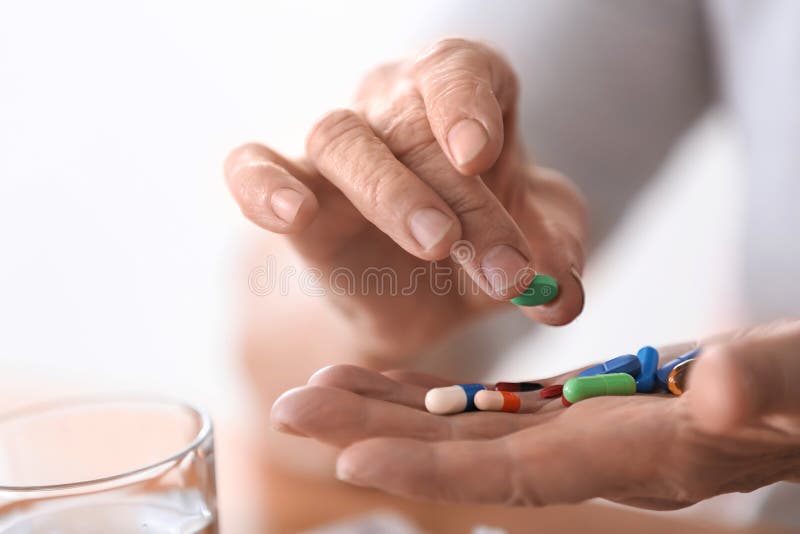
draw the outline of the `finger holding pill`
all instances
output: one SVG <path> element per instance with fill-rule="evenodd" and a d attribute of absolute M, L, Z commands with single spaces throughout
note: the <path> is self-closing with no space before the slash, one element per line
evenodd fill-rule
<path fill-rule="evenodd" d="M 511 302 L 519 306 L 530 307 L 545 304 L 553 300 L 558 296 L 559 288 L 557 281 L 551 276 L 544 274 L 536 274 L 527 288 L 519 295 L 511 299 Z"/>

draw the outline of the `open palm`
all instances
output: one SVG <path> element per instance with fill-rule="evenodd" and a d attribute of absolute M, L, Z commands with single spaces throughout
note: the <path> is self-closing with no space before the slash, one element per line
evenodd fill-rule
<path fill-rule="evenodd" d="M 800 427 L 794 420 L 787 435 L 786 422 L 759 422 L 742 426 L 727 434 L 710 433 L 702 423 L 691 391 L 680 397 L 661 394 L 593 398 L 565 408 L 559 398 L 538 401 L 532 413 L 469 412 L 452 416 L 436 416 L 425 411 L 424 398 L 428 389 L 453 383 L 434 377 L 406 371 L 376 372 L 352 366 L 331 366 L 314 374 L 307 385 L 286 393 L 273 406 L 272 421 L 278 429 L 310 437 L 343 448 L 337 463 L 337 476 L 354 484 L 378 488 L 397 495 L 448 502 L 500 503 L 510 505 L 539 505 L 573 502 L 599 497 L 646 508 L 667 509 L 685 506 L 720 493 L 749 490 L 790 477 L 798 458 Z M 561 383 L 579 371 L 540 381 L 545 385 Z M 676 355 L 686 347 L 662 351 L 662 359 Z"/>

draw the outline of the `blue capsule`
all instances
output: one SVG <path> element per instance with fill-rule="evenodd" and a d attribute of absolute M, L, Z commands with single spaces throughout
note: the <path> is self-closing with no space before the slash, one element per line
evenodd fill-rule
<path fill-rule="evenodd" d="M 683 355 L 670 361 L 659 369 L 656 374 L 656 379 L 658 384 L 662 389 L 666 390 L 668 389 L 667 380 L 670 373 L 677 365 L 685 361 L 696 358 L 699 354 L 702 348 L 698 347 Z"/>
<path fill-rule="evenodd" d="M 466 395 L 467 400 L 466 405 L 464 411 L 473 411 L 477 410 L 474 401 L 475 394 L 479 391 L 486 388 L 481 384 L 460 384 L 459 387 L 463 389 Z"/>
<path fill-rule="evenodd" d="M 648 393 L 652 392 L 655 386 L 656 374 L 658 366 L 659 354 L 657 350 L 651 346 L 644 346 L 636 353 L 641 366 L 641 370 L 639 375 L 636 379 L 636 391 L 640 393 Z"/>
<path fill-rule="evenodd" d="M 634 377 L 640 373 L 641 367 L 639 359 L 633 355 L 623 355 L 611 359 L 602 364 L 597 365 L 587 369 L 578 374 L 579 377 L 593 376 L 597 375 L 615 373 L 626 373 Z"/>

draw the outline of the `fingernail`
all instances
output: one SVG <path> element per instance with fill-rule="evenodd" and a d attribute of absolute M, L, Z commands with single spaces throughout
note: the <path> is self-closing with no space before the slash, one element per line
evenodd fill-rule
<path fill-rule="evenodd" d="M 578 283 L 581 293 L 581 306 L 580 311 L 582 312 L 585 305 L 585 291 L 581 275 L 574 266 L 571 269 L 571 273 Z"/>
<path fill-rule="evenodd" d="M 481 268 L 493 291 L 500 296 L 504 296 L 505 291 L 518 284 L 521 278 L 531 271 L 528 260 L 516 249 L 508 245 L 496 245 L 485 254 L 481 261 Z"/>
<path fill-rule="evenodd" d="M 481 152 L 488 141 L 488 134 L 485 128 L 477 121 L 473 119 L 463 119 L 452 127 L 449 131 L 447 137 L 447 141 L 452 157 L 459 166 L 469 163 Z"/>
<path fill-rule="evenodd" d="M 440 211 L 434 208 L 423 208 L 414 213 L 409 222 L 410 230 L 413 236 L 425 250 L 429 250 L 436 246 L 445 236 L 452 226 L 454 221 L 449 217 Z"/>
<path fill-rule="evenodd" d="M 277 217 L 289 224 L 293 222 L 304 199 L 302 194 L 292 189 L 286 188 L 282 188 L 275 191 L 271 196 L 270 200 L 273 211 Z"/>
<path fill-rule="evenodd" d="M 349 482 L 353 480 L 353 474 L 352 470 L 349 465 L 342 461 L 336 461 L 336 470 L 335 474 L 337 479 L 342 481 Z"/>

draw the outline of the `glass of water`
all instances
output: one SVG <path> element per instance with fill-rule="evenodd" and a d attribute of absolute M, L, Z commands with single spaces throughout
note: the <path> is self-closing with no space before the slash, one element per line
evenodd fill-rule
<path fill-rule="evenodd" d="M 0 534 L 217 534 L 217 525 L 213 438 L 211 421 L 207 414 L 184 403 L 164 400 L 140 399 L 95 398 L 70 400 L 32 406 L 0 417 Z"/>

